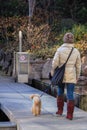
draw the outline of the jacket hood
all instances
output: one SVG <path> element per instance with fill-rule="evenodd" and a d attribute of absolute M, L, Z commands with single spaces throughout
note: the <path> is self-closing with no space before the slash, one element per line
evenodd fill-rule
<path fill-rule="evenodd" d="M 74 47 L 74 44 L 65 43 L 60 46 L 64 47 Z"/>

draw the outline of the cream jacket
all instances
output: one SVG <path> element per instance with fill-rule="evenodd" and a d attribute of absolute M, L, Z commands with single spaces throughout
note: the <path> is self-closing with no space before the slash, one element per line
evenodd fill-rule
<path fill-rule="evenodd" d="M 73 51 L 66 65 L 64 77 L 63 82 L 66 83 L 76 83 L 80 75 L 81 67 L 81 60 L 79 51 L 75 48 L 73 50 Z M 52 62 L 52 66 L 51 75 L 55 74 L 54 73 L 55 68 L 58 66 L 60 66 L 65 63 L 70 52 L 73 46 L 74 48 L 74 45 L 75 44 L 63 43 L 65 44 L 61 45 L 62 46 L 58 48 L 55 54 Z"/>

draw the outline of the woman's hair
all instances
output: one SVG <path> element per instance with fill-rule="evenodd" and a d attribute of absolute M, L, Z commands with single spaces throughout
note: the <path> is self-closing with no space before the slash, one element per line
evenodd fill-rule
<path fill-rule="evenodd" d="M 63 38 L 63 42 L 66 43 L 74 43 L 74 35 L 70 32 L 69 32 L 65 34 Z"/>

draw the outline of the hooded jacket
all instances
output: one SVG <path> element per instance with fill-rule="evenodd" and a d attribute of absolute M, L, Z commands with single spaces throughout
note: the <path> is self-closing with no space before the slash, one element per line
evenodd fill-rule
<path fill-rule="evenodd" d="M 80 75 L 81 69 L 81 63 L 80 52 L 75 48 L 74 48 L 71 55 L 66 65 L 64 77 L 63 82 L 66 83 L 76 83 Z M 66 43 L 64 43 L 64 44 L 60 46 L 57 50 L 55 54 L 52 62 L 52 68 L 51 73 L 52 77 L 54 73 L 56 67 L 58 66 L 58 67 L 62 65 L 66 62 L 68 56 L 72 48 L 73 47 L 74 47 L 74 44 L 70 43 L 72 44 Z"/>

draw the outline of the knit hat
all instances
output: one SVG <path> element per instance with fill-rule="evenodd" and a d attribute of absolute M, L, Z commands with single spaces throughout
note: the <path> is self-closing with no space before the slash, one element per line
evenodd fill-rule
<path fill-rule="evenodd" d="M 63 38 L 63 42 L 66 43 L 73 43 L 74 41 L 74 35 L 70 32 L 68 33 L 66 33 Z"/>

